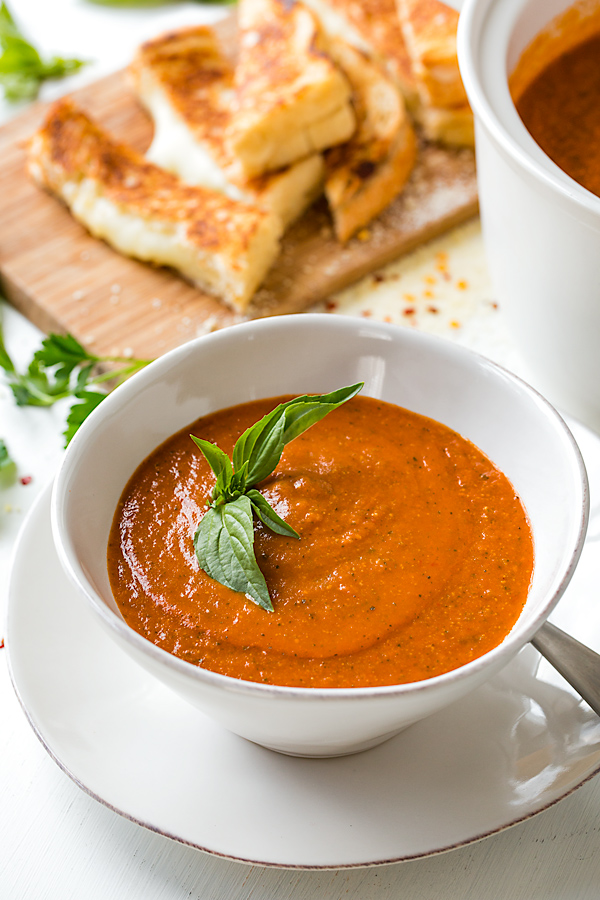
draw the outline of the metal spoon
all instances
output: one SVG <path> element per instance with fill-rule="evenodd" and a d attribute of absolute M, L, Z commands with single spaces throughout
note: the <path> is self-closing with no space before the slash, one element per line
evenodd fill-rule
<path fill-rule="evenodd" d="M 600 655 L 547 621 L 537 632 L 531 643 L 583 698 L 599 717 L 600 715 Z"/>

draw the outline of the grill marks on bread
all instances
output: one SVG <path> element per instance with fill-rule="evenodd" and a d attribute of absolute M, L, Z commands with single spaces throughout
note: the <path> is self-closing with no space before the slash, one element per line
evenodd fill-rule
<path fill-rule="evenodd" d="M 324 164 L 320 154 L 314 154 L 275 172 L 269 172 L 248 180 L 244 179 L 228 141 L 228 134 L 235 116 L 234 67 L 213 30 L 209 27 L 197 26 L 161 36 L 141 46 L 130 69 L 131 79 L 138 96 L 153 118 L 155 129 L 153 142 L 146 155 L 151 160 L 176 174 L 185 181 L 220 190 L 234 199 L 268 209 L 278 214 L 285 229 L 301 215 L 323 190 Z"/>
<path fill-rule="evenodd" d="M 201 288 L 222 298 L 233 307 L 243 310 L 279 252 L 280 221 L 272 213 L 231 200 L 220 193 L 182 183 L 178 178 L 153 164 L 126 145 L 114 141 L 69 100 L 62 100 L 52 107 L 44 124 L 31 141 L 28 166 L 33 179 L 64 201 L 72 213 L 92 234 L 103 239 L 124 254 L 160 265 L 172 266 Z"/>
<path fill-rule="evenodd" d="M 355 119 L 351 102 L 351 89 L 347 80 L 326 53 L 317 19 L 307 7 L 282 0 L 240 0 L 238 11 L 240 31 L 239 57 L 235 70 L 236 106 L 229 133 L 230 146 L 247 178 L 280 168 L 306 156 L 347 140 L 355 130 Z"/>
<path fill-rule="evenodd" d="M 336 235 L 340 241 L 345 241 L 382 212 L 393 198 L 401 192 L 411 174 L 417 156 L 417 140 L 406 110 L 403 98 L 393 81 L 361 51 L 337 39 L 333 39 L 329 45 L 332 56 L 347 76 L 353 88 L 353 99 L 358 123 L 356 131 L 350 141 L 327 152 L 325 191 L 334 221 Z"/>

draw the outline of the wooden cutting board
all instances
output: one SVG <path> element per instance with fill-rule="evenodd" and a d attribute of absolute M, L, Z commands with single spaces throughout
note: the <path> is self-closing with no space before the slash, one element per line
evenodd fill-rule
<path fill-rule="evenodd" d="M 166 269 L 157 268 L 122 257 L 103 242 L 91 237 L 58 201 L 33 185 L 25 173 L 26 142 L 43 120 L 47 106 L 39 103 L 0 130 L 0 285 L 6 297 L 43 331 L 72 332 L 88 349 L 99 354 L 126 353 L 151 359 L 202 333 L 239 321 L 239 316 Z M 251 318 L 301 311 L 476 213 L 477 203 L 474 157 L 468 149 L 456 152 L 425 145 L 408 188 L 366 231 L 343 247 L 334 238 L 325 203 L 316 204 L 285 236 L 281 256 L 255 297 L 247 317 Z M 152 124 L 128 87 L 125 73 L 117 72 L 74 93 L 75 100 L 114 135 L 144 152 L 151 140 Z"/>

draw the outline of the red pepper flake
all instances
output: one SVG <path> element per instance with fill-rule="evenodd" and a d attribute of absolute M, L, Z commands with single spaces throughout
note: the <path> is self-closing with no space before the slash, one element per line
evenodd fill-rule
<path fill-rule="evenodd" d="M 368 309 L 361 311 L 362 318 L 363 317 L 367 318 L 372 316 L 372 310 Z"/>
<path fill-rule="evenodd" d="M 383 321 L 389 324 L 393 323 L 392 322 L 392 317 L 389 315 L 385 315 Z"/>
<path fill-rule="evenodd" d="M 403 315 L 408 316 L 410 316 L 415 315 L 416 311 L 414 307 L 408 307 L 403 310 Z"/>
<path fill-rule="evenodd" d="M 3 649 L 5 645 L 4 640 L 4 638 L 0 638 L 0 649 Z"/>
<path fill-rule="evenodd" d="M 439 309 L 435 306 L 431 305 L 427 307 L 427 312 L 431 313 L 432 314 L 439 314 Z"/>
<path fill-rule="evenodd" d="M 451 279 L 451 275 L 449 271 L 445 270 L 442 272 L 442 276 L 445 281 L 450 281 Z"/>
<path fill-rule="evenodd" d="M 325 305 L 326 310 L 329 311 L 333 311 L 337 308 L 338 304 L 334 301 L 327 301 Z"/>
<path fill-rule="evenodd" d="M 496 310 L 500 307 L 499 306 L 497 302 L 493 301 L 491 303 L 492 308 Z"/>
<path fill-rule="evenodd" d="M 20 483 L 23 485 L 27 485 L 31 483 L 32 479 L 32 475 L 25 475 L 27 476 L 22 476 L 20 479 Z"/>
<path fill-rule="evenodd" d="M 385 281 L 385 276 L 380 273 L 376 273 L 371 277 L 373 277 L 373 281 L 376 283 L 381 283 Z"/>

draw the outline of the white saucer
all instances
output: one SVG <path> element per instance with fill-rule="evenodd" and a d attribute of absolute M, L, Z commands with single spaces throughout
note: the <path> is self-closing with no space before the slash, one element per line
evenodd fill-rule
<path fill-rule="evenodd" d="M 278 755 L 226 732 L 142 671 L 112 643 L 64 577 L 51 542 L 48 489 L 31 512 L 17 546 L 10 587 L 7 644 L 13 683 L 31 725 L 51 756 L 84 790 L 120 814 L 152 830 L 217 855 L 263 865 L 309 868 L 362 866 L 406 860 L 451 849 L 493 834 L 552 805 L 600 770 L 600 721 L 530 645 L 497 677 L 466 698 L 373 750 L 340 759 L 306 760 Z M 572 427 L 586 460 L 592 486 L 592 520 L 581 564 L 552 621 L 600 651 L 600 614 L 597 599 L 600 571 L 600 498 L 600 438 L 573 423 Z"/>

